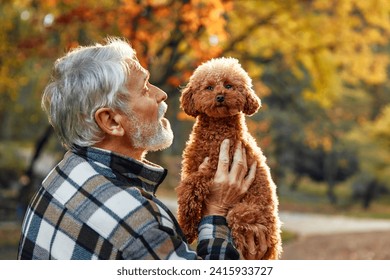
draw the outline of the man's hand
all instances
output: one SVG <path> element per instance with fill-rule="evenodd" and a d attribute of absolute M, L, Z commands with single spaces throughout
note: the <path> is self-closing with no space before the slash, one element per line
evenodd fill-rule
<path fill-rule="evenodd" d="M 248 247 L 246 252 L 244 256 L 246 260 L 258 260 L 262 258 L 267 251 L 268 248 L 266 239 L 265 234 L 266 229 L 265 226 L 258 224 L 254 224 L 256 225 L 250 225 L 250 229 L 247 232 L 246 239 L 246 243 Z M 256 244 L 260 244 L 260 249 L 257 248 Z"/>
<path fill-rule="evenodd" d="M 229 140 L 225 139 L 221 144 L 217 169 L 210 190 L 210 194 L 207 200 L 205 215 L 215 215 L 226 216 L 227 212 L 234 204 L 238 203 L 249 188 L 255 178 L 256 162 L 253 163 L 248 173 L 248 169 L 245 149 L 241 148 L 243 143 L 239 142 L 234 153 L 233 160 L 230 170 L 229 169 Z M 207 157 L 199 168 L 200 170 L 207 167 Z"/>

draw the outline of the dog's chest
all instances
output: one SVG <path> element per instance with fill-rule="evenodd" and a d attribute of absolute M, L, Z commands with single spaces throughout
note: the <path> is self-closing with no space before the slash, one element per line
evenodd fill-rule
<path fill-rule="evenodd" d="M 211 165 L 216 167 L 218 162 L 220 146 L 223 140 L 228 139 L 230 140 L 230 150 L 229 148 L 230 159 L 232 159 L 234 151 L 238 141 L 243 141 L 242 129 L 238 119 L 233 119 L 226 121 L 220 120 L 214 121 L 198 119 L 193 128 L 188 148 L 191 152 L 191 158 L 195 160 L 194 164 L 198 166 L 203 161 L 205 157 L 209 157 Z"/>

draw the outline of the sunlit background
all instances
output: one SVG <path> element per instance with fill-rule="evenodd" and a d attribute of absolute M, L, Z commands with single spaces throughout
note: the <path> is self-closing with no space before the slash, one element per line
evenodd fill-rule
<path fill-rule="evenodd" d="M 180 87 L 185 85 L 193 70 L 202 62 L 213 57 L 228 56 L 237 58 L 252 77 L 255 90 L 262 101 L 262 110 L 247 120 L 251 132 L 266 155 L 278 188 L 281 217 L 283 221 L 284 259 L 390 259 L 390 235 L 390 86 L 389 78 L 390 48 L 390 0 L 261 0 L 257 1 L 187 0 L 99 0 L 0 0 L 0 259 L 15 259 L 21 221 L 29 200 L 41 181 L 64 153 L 40 107 L 40 98 L 44 87 L 50 78 L 50 71 L 54 61 L 70 49 L 81 45 L 103 43 L 106 36 L 126 37 L 136 50 L 142 65 L 151 72 L 151 82 L 168 92 L 168 115 L 176 137 L 172 147 L 162 152 L 148 154 L 149 158 L 169 169 L 168 178 L 156 193 L 174 208 L 175 190 L 180 175 L 181 155 L 194 121 L 179 109 Z"/>

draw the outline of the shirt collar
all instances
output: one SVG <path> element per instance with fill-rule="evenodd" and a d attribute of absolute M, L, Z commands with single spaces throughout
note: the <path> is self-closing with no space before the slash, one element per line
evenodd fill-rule
<path fill-rule="evenodd" d="M 155 194 L 159 185 L 163 182 L 167 174 L 167 170 L 160 166 L 146 160 L 139 161 L 135 159 L 117 154 L 113 152 L 106 150 L 90 147 L 77 147 L 71 151 L 89 161 L 97 162 L 111 169 L 113 173 L 118 175 L 129 182 L 135 183 L 148 192 Z"/>

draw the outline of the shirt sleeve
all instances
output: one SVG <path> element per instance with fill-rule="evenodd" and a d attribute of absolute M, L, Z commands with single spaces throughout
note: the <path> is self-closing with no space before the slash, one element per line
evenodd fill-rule
<path fill-rule="evenodd" d="M 144 199 L 138 214 L 143 214 L 139 216 L 134 212 L 131 218 L 127 221 L 133 224 L 132 229 L 137 228 L 136 232 L 132 232 L 133 238 L 122 251 L 122 257 L 125 259 L 187 259 L 191 260 L 196 259 L 238 259 L 239 255 L 233 244 L 230 230 L 227 225 L 226 218 L 219 216 L 208 216 L 203 218 L 198 226 L 199 234 L 197 252 L 192 249 L 176 229 L 176 222 L 154 201 Z M 138 223 L 134 222 L 138 219 Z"/>
<path fill-rule="evenodd" d="M 143 196 L 139 191 L 132 190 L 133 197 L 140 202 L 139 207 L 133 210 L 121 226 L 122 227 L 126 226 L 128 229 L 125 231 L 129 233 L 123 249 L 120 249 L 123 259 L 139 259 L 174 260 L 199 259 L 196 252 L 189 246 L 182 235 L 178 231 L 178 226 L 173 214 L 169 215 L 166 208 L 161 202 L 154 198 L 143 192 Z"/>
<path fill-rule="evenodd" d="M 235 248 L 229 227 L 227 226 L 227 222 L 225 218 L 221 216 L 205 216 L 201 221 L 198 228 L 198 242 L 197 251 L 198 255 L 203 259 L 230 260 L 234 260 L 239 259 L 239 254 L 236 248 Z"/>

